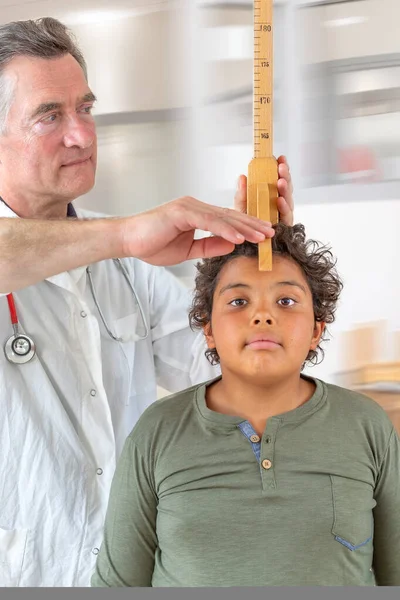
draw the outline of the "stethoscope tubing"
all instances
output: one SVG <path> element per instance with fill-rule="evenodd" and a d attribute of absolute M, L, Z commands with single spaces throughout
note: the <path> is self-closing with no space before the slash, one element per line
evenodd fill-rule
<path fill-rule="evenodd" d="M 19 333 L 19 322 L 13 294 L 9 293 L 7 296 L 10 318 L 14 333 L 5 343 L 4 350 L 6 358 L 13 364 L 23 364 L 32 360 L 36 353 L 36 346 L 32 338 L 28 335 Z M 144 340 L 148 337 L 149 329 L 144 314 L 143 308 L 139 298 L 130 279 L 126 268 L 120 259 L 113 259 L 120 269 L 131 290 L 139 309 L 142 322 L 145 330 L 144 335 L 138 337 L 136 341 Z M 88 266 L 86 270 L 93 299 L 107 333 L 113 340 L 124 344 L 124 339 L 115 335 L 110 329 L 99 304 L 92 277 L 92 267 Z"/>

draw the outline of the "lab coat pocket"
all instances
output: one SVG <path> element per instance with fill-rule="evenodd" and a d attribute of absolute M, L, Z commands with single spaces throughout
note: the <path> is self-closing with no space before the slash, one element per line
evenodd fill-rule
<path fill-rule="evenodd" d="M 331 476 L 334 519 L 332 533 L 336 540 L 351 551 L 356 551 L 364 547 L 372 547 L 373 531 L 373 509 L 376 504 L 371 486 L 364 482 L 340 476 Z"/>
<path fill-rule="evenodd" d="M 28 530 L 10 530 L 0 529 L 0 587 L 18 587 L 21 577 L 27 538 Z"/>

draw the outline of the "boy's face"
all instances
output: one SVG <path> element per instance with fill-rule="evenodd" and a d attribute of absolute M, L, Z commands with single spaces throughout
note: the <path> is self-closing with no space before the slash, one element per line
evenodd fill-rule
<path fill-rule="evenodd" d="M 300 371 L 310 349 L 315 349 L 319 343 L 325 323 L 315 322 L 311 292 L 306 279 L 300 267 L 290 259 L 274 255 L 274 266 L 272 272 L 259 272 L 257 258 L 240 257 L 233 259 L 224 266 L 214 293 L 211 326 L 205 328 L 208 347 L 217 349 L 220 358 L 222 373 L 230 372 L 252 382 L 261 384 L 277 382 Z"/>

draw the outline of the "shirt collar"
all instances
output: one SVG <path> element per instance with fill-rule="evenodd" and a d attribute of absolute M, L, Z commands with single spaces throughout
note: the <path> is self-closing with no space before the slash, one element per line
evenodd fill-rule
<path fill-rule="evenodd" d="M 316 387 L 313 395 L 308 401 L 296 408 L 270 418 L 274 420 L 278 420 L 282 422 L 296 422 L 304 419 L 320 408 L 327 398 L 327 390 L 326 385 L 323 381 L 307 375 L 301 374 L 301 378 L 313 382 Z M 208 408 L 205 397 L 206 391 L 206 387 L 219 380 L 220 376 L 198 387 L 195 393 L 195 400 L 198 410 L 205 422 L 212 426 L 224 429 L 231 430 L 236 428 L 238 424 L 245 421 L 243 418 L 216 412 Z"/>
<path fill-rule="evenodd" d="M 78 216 L 74 207 L 72 203 L 69 203 L 67 209 L 67 217 L 70 217 L 77 218 Z"/>

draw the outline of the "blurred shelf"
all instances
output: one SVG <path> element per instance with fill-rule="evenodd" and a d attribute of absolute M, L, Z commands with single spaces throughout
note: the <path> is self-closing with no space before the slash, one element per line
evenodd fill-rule
<path fill-rule="evenodd" d="M 335 378 L 338 384 L 353 390 L 364 394 L 377 402 L 387 413 L 399 433 L 400 433 L 400 362 L 389 362 L 366 365 L 360 368 L 349 371 L 338 373 Z"/>
<path fill-rule="evenodd" d="M 342 382 L 341 384 L 351 388 L 358 387 L 362 387 L 366 386 L 366 390 L 372 384 L 386 385 L 388 391 L 392 385 L 392 389 L 400 393 L 400 362 L 388 362 L 386 363 L 379 363 L 368 365 L 352 370 L 342 372 L 337 374 L 338 381 Z"/>

